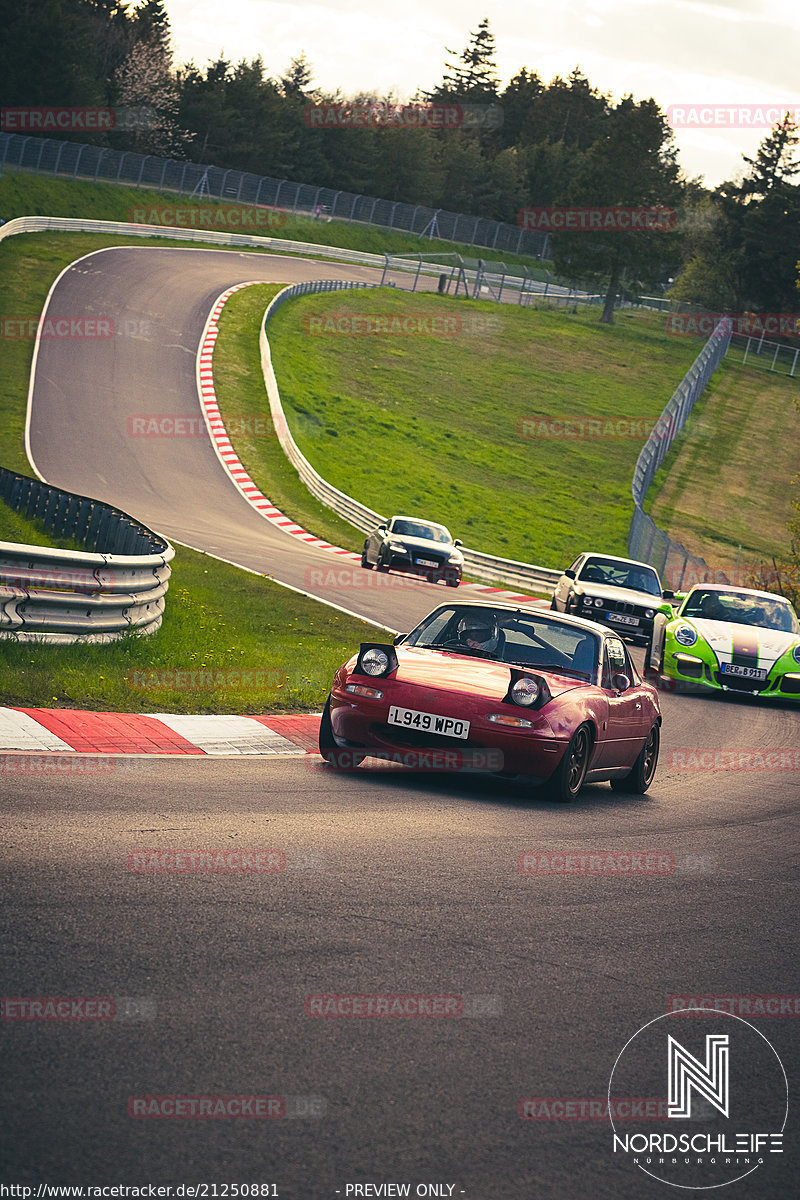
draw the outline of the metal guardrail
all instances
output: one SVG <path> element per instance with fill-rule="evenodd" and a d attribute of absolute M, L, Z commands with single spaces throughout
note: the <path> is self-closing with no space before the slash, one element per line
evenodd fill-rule
<path fill-rule="evenodd" d="M 642 505 L 653 478 L 675 438 L 681 431 L 696 402 L 725 355 L 731 338 L 732 323 L 729 317 L 722 317 L 695 361 L 665 407 L 638 457 L 632 480 L 632 493 L 635 506 L 628 537 L 628 551 L 632 558 L 650 563 L 658 570 L 666 586 L 679 591 L 686 585 L 688 571 L 691 582 L 700 581 L 710 577 L 724 583 L 724 578 L 719 571 L 715 574 L 704 559 L 691 553 L 662 530 L 643 511 Z"/>
<path fill-rule="evenodd" d="M 12 219 L 0 227 L 0 239 L 17 234 L 45 232 L 52 229 L 61 232 L 90 232 L 150 238 L 161 237 L 173 240 L 255 248 L 281 253 L 294 253 L 342 260 L 356 264 L 380 269 L 384 266 L 385 255 L 370 254 L 329 246 L 228 232 L 171 226 L 150 225 L 79 218 L 31 216 Z"/>
<path fill-rule="evenodd" d="M 146 238 L 168 238 L 172 240 L 201 243 L 230 247 L 241 247 L 261 249 L 272 253 L 291 254 L 335 260 L 383 271 L 384 279 L 388 271 L 419 274 L 416 262 L 392 258 L 390 266 L 387 254 L 375 254 L 321 244 L 236 233 L 174 226 L 151 225 L 78 218 L 31 216 L 12 219 L 0 227 L 0 241 L 11 236 L 56 230 L 60 232 L 90 232 Z M 431 262 L 424 265 L 424 275 L 435 276 L 450 270 L 450 266 Z M 474 269 L 465 273 L 471 282 L 479 275 Z M 390 281 L 383 286 L 394 286 Z"/>
<path fill-rule="evenodd" d="M 86 552 L 0 542 L 0 636 L 19 641 L 45 641 L 49 643 L 104 642 L 115 640 L 131 628 L 150 635 L 161 626 L 174 549 L 169 542 L 120 510 L 96 500 L 66 492 L 51 485 L 0 467 L 0 496 L 13 510 L 40 521 L 52 535 L 85 544 Z"/>
<path fill-rule="evenodd" d="M 280 445 L 310 492 L 319 500 L 362 532 L 368 533 L 384 522 L 386 518 L 339 490 L 322 478 L 301 452 L 289 430 L 272 364 L 266 329 L 268 323 L 278 309 L 290 298 L 310 293 L 379 286 L 345 281 L 311 281 L 286 287 L 275 297 L 266 310 L 260 331 L 260 346 L 262 367 L 273 423 Z M 502 558 L 463 547 L 465 573 L 490 582 L 501 582 L 518 588 L 551 593 L 562 572 Z"/>

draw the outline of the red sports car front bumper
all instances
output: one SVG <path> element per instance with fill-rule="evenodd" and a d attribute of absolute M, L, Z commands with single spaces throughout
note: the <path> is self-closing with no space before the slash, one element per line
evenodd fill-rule
<path fill-rule="evenodd" d="M 510 714 L 501 699 L 467 695 L 446 689 L 404 684 L 385 678 L 376 679 L 343 673 L 335 680 L 331 698 L 331 722 L 334 736 L 341 746 L 374 752 L 375 756 L 421 769 L 479 769 L 547 779 L 554 773 L 569 740 L 568 733 L 555 733 L 546 715 L 520 707 Z M 468 738 L 439 735 L 390 723 L 388 717 L 392 706 L 469 721 Z M 375 688 L 383 693 L 380 699 L 355 696 L 344 691 L 344 684 L 351 681 Z M 531 722 L 530 728 L 502 725 L 488 719 L 490 714 L 515 717 Z"/>

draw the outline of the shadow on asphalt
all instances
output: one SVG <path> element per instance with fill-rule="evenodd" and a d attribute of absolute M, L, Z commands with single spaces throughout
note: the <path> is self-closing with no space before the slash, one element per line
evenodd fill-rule
<path fill-rule="evenodd" d="M 318 771 L 336 778 L 346 778 L 356 784 L 362 782 L 385 789 L 390 796 L 403 792 L 433 793 L 437 796 L 455 800 L 472 799 L 500 807 L 546 812 L 573 812 L 596 807 L 599 802 L 606 811 L 622 811 L 649 803 L 649 794 L 642 795 L 613 791 L 608 783 L 587 784 L 572 803 L 564 804 L 549 800 L 539 786 L 521 780 L 501 778 L 486 773 L 472 772 L 418 771 L 408 767 L 371 766 L 368 759 L 366 764 L 349 771 L 339 771 L 322 762 L 318 763 Z"/>

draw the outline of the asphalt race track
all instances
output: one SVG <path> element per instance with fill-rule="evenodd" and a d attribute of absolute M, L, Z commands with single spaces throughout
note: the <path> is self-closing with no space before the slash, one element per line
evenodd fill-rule
<path fill-rule="evenodd" d="M 58 339 L 40 342 L 30 419 L 30 447 L 36 466 L 48 483 L 116 505 L 171 538 L 245 566 L 350 609 L 379 622 L 385 624 L 387 581 L 336 559 L 328 552 L 302 545 L 259 515 L 231 485 L 207 437 L 131 437 L 129 418 L 146 413 L 200 417 L 196 380 L 196 356 L 201 335 L 214 300 L 228 287 L 247 280 L 288 283 L 309 279 L 380 280 L 378 272 L 330 263 L 234 252 L 138 247 L 108 250 L 79 261 L 63 276 L 50 300 L 50 313 L 110 318 L 121 335 L 93 341 Z M 431 585 L 403 578 L 401 587 L 392 588 L 391 614 L 409 629 L 430 610 L 445 591 L 441 584 L 431 600 Z M 338 579 L 323 586 L 334 571 Z"/>
<path fill-rule="evenodd" d="M 800 990 L 797 929 L 800 712 L 788 707 L 664 694 L 662 765 L 647 798 L 590 786 L 569 808 L 547 803 L 515 783 L 375 768 L 337 775 L 312 754 L 303 759 L 126 758 L 58 767 L 10 756 L 1 764 L 7 851 L 1 878 L 3 997 L 112 997 L 115 1019 L 2 1021 L 1 1181 L 14 1184 L 191 1185 L 275 1185 L 274 1195 L 304 1200 L 405 1194 L 495 1200 L 667 1197 L 669 1187 L 613 1153 L 608 1121 L 575 1116 L 606 1096 L 612 1067 L 629 1038 L 682 997 L 717 997 L 769 1039 L 786 1070 L 791 1098 L 784 1151 L 723 1192 L 734 1200 L 782 1200 L 797 1195 Z M 93 343 L 46 343 L 38 359 L 30 437 L 37 468 L 49 482 L 113 502 L 168 535 L 313 592 L 305 573 L 331 556 L 300 544 L 255 515 L 228 481 L 204 438 L 137 441 L 126 436 L 126 417 L 143 412 L 198 413 L 194 360 L 200 333 L 215 296 L 238 280 L 347 275 L 349 268 L 219 252 L 134 248 L 97 254 L 63 276 L 50 310 L 152 322 L 154 336 Z M 131 1098 L 278 1096 L 281 1119 L 139 1119 L 128 1114 Z M 272 874 L 141 871 L 131 854 L 196 849 L 278 852 L 284 867 Z M 394 628 L 404 628 L 446 594 L 423 583 L 386 592 L 332 588 L 325 597 Z M 319 1016 L 319 997 L 444 997 L 457 1008 L 426 1017 Z M 775 1101 L 769 1073 L 735 1071 L 732 1097 L 743 1126 Z M 606 867 L 566 874 L 559 862 L 602 850 Z M 684 1018 L 676 1035 L 688 1042 L 705 1020 Z M 547 1097 L 551 1120 L 523 1105 Z"/>

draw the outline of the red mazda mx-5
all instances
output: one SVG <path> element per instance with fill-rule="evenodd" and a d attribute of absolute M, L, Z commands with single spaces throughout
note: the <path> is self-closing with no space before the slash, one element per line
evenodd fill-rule
<path fill-rule="evenodd" d="M 570 802 L 586 782 L 608 781 L 619 791 L 644 794 L 655 776 L 659 752 L 661 716 L 656 688 L 640 680 L 622 640 L 615 632 L 581 618 L 501 604 L 449 603 L 436 608 L 411 633 L 397 636 L 392 644 L 366 643 L 336 673 L 320 722 L 319 753 L 336 769 L 356 768 L 367 756 L 435 769 L 477 768 L 508 776 L 521 775 L 543 785 L 553 799 Z"/>

